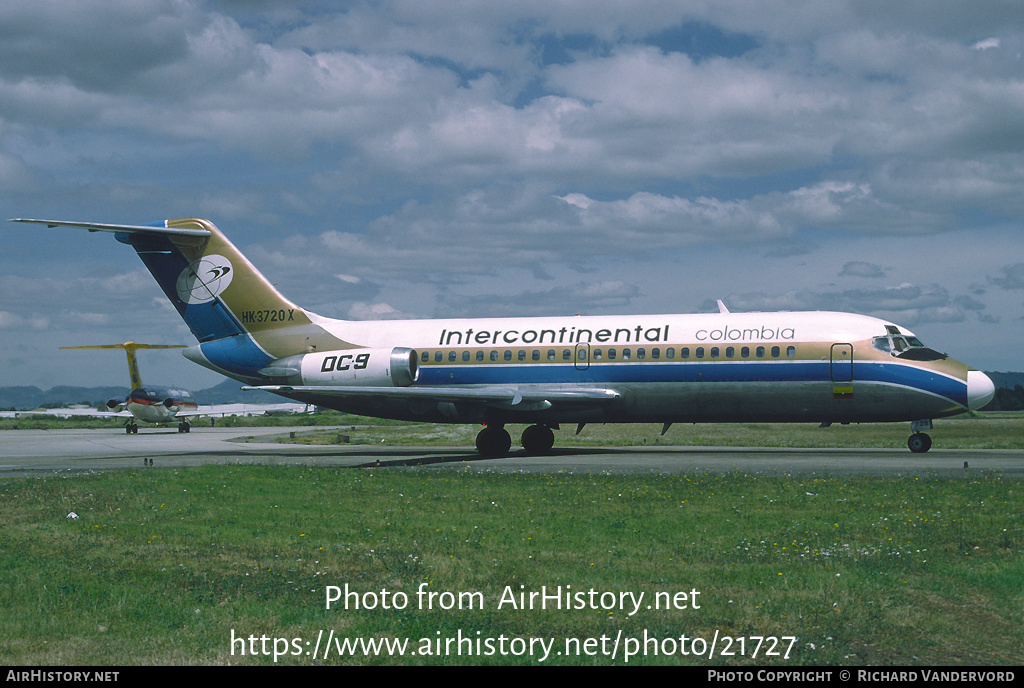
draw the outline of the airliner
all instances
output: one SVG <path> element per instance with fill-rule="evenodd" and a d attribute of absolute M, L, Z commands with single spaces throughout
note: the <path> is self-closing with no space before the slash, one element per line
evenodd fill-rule
<path fill-rule="evenodd" d="M 912 433 L 907 444 L 912 452 L 929 451 L 932 420 L 982 408 L 994 397 L 994 382 L 982 372 L 924 345 L 911 331 L 885 320 L 856 314 L 829 312 L 732 312 L 720 301 L 718 313 L 385 321 L 347 321 L 323 317 L 299 307 L 280 294 L 211 221 L 191 218 L 136 225 L 21 219 L 11 221 L 113 233 L 117 240 L 134 248 L 199 342 L 182 352 L 189 360 L 243 383 L 243 389 L 263 389 L 296 401 L 366 416 L 440 423 L 482 424 L 475 446 L 484 457 L 501 457 L 509 452 L 512 441 L 506 425 L 525 424 L 520 443 L 528 454 L 549 452 L 561 424 L 576 424 L 578 434 L 587 423 L 660 423 L 663 435 L 674 423 L 777 422 L 851 423 L 909 421 Z"/>
<path fill-rule="evenodd" d="M 141 349 L 154 349 L 187 348 L 187 345 L 164 345 L 142 344 L 129 341 L 121 344 L 76 346 L 59 347 L 63 350 L 74 349 L 123 349 L 127 355 L 131 390 L 124 400 L 112 399 L 105 403 L 111 415 L 121 415 L 126 408 L 130 415 L 124 426 L 126 433 L 133 434 L 138 432 L 137 420 L 149 423 L 161 423 L 178 422 L 178 432 L 185 433 L 191 431 L 186 417 L 200 415 L 198 404 L 192 393 L 182 388 L 143 385 L 137 362 L 135 351 Z"/>

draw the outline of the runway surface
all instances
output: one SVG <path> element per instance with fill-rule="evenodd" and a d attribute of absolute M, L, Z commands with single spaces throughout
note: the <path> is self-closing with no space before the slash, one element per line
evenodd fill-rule
<path fill-rule="evenodd" d="M 151 459 L 156 468 L 196 466 L 210 464 L 314 465 L 362 468 L 381 466 L 441 469 L 590 473 L 605 472 L 638 473 L 738 472 L 754 474 L 843 476 L 856 475 L 891 476 L 934 476 L 995 475 L 1007 477 L 1024 477 L 1024 450 L 965 450 L 934 448 L 927 454 L 913 454 L 905 449 L 784 449 L 709 447 L 641 447 L 555 448 L 545 456 L 528 456 L 516 448 L 504 459 L 482 459 L 471 447 L 391 447 L 384 445 L 338 445 L 325 447 L 276 443 L 275 438 L 314 430 L 310 428 L 197 428 L 183 435 L 172 429 L 141 429 L 135 436 L 112 430 L 0 430 L 0 477 L 26 477 L 73 474 L 141 467 Z M 315 428 L 318 433 L 331 428 Z"/>

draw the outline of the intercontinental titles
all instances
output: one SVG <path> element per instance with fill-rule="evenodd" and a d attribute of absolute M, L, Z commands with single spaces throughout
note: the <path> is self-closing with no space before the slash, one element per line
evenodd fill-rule
<path fill-rule="evenodd" d="M 668 341 L 669 333 L 669 324 L 664 326 L 646 327 L 639 325 L 633 327 L 593 329 L 572 327 L 562 327 L 557 329 L 499 330 L 479 329 L 469 328 L 464 331 L 456 331 L 442 330 L 438 342 L 438 346 L 446 346 L 518 344 L 574 344 L 595 342 L 606 343 L 663 343 Z"/>
<path fill-rule="evenodd" d="M 442 329 L 438 338 L 438 346 L 474 346 L 532 344 L 540 345 L 583 344 L 595 343 L 628 344 L 664 344 L 669 342 L 670 324 L 654 326 L 637 325 L 626 327 L 590 328 L 571 326 L 542 329 L 495 329 L 469 328 L 462 330 Z M 796 338 L 795 327 L 775 327 L 762 325 L 743 327 L 722 327 L 696 330 L 692 336 L 697 342 L 790 341 Z"/>

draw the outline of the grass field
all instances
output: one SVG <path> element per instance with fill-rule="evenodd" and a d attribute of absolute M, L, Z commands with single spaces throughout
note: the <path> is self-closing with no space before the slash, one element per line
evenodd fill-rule
<path fill-rule="evenodd" d="M 0 571 L 0 654 L 9 665 L 266 664 L 730 664 L 1019 665 L 1024 637 L 1024 483 L 992 476 L 934 479 L 760 477 L 747 475 L 625 476 L 251 466 L 209 466 L 190 469 L 141 469 L 95 475 L 0 481 L 0 517 L 4 522 Z M 565 608 L 518 608 L 518 594 L 584 593 Z M 349 590 L 327 609 L 326 599 Z"/>

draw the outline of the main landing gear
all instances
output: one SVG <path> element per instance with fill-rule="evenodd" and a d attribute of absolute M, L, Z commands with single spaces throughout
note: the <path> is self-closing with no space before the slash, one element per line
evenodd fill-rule
<path fill-rule="evenodd" d="M 138 430 L 138 425 L 133 422 L 129 422 L 124 425 L 126 434 L 137 434 Z"/>
<path fill-rule="evenodd" d="M 190 424 L 186 421 L 180 421 L 178 425 L 178 433 L 190 433 Z"/>
<path fill-rule="evenodd" d="M 476 440 L 476 446 L 479 453 L 487 458 L 495 458 L 506 455 L 511 447 L 511 438 L 503 424 L 492 424 L 483 428 L 478 434 Z M 554 434 L 551 428 L 545 425 L 532 425 L 525 429 L 521 437 L 521 444 L 528 454 L 541 454 L 550 450 L 554 442 Z"/>

